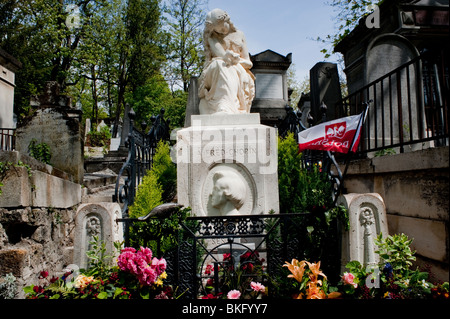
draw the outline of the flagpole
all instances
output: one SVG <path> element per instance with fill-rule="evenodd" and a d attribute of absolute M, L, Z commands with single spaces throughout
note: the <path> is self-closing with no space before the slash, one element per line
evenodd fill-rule
<path fill-rule="evenodd" d="M 352 150 L 354 146 L 355 141 L 360 132 L 358 134 L 358 132 L 361 128 L 365 120 L 370 105 L 373 101 L 374 100 L 369 100 L 363 104 L 367 105 L 359 121 L 354 135 L 348 152 L 346 157 L 344 161 L 345 168 L 344 169 L 337 193 L 334 200 L 334 204 L 336 204 L 338 197 L 342 191 L 344 179 L 347 173 L 349 165 L 350 160 L 354 152 Z"/>

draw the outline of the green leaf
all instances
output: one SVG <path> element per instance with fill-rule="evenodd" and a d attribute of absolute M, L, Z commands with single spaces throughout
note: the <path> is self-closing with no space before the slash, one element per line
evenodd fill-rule
<path fill-rule="evenodd" d="M 60 295 L 58 294 L 56 294 L 52 296 L 48 299 L 59 299 L 60 297 Z"/>
<path fill-rule="evenodd" d="M 107 296 L 107 292 L 102 292 L 97 295 L 97 299 L 107 299 L 108 295 Z"/>
<path fill-rule="evenodd" d="M 34 289 L 34 285 L 29 285 L 31 286 L 27 286 L 23 288 L 23 290 L 25 294 L 29 294 L 34 292 L 33 287 Z"/>
<path fill-rule="evenodd" d="M 116 288 L 114 292 L 114 296 L 113 297 L 114 299 L 122 293 L 124 291 L 120 288 Z"/>

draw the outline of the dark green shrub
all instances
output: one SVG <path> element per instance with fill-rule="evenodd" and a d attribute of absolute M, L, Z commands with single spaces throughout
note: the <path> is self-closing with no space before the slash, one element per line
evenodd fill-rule
<path fill-rule="evenodd" d="M 130 218 L 136 218 L 146 216 L 154 208 L 162 203 L 169 202 L 173 199 L 176 193 L 176 178 L 177 174 L 175 164 L 171 161 L 169 144 L 164 142 L 159 142 L 153 158 L 153 162 L 152 169 L 148 171 L 142 182 L 138 187 L 133 205 L 129 209 L 129 214 Z M 145 222 L 136 222 L 130 233 L 130 243 L 132 247 L 146 246 L 150 248 L 156 253 L 164 253 L 174 248 L 177 244 L 177 233 L 180 222 L 185 220 L 189 212 L 189 209 L 183 209 L 169 217 L 159 218 L 153 218 Z"/>

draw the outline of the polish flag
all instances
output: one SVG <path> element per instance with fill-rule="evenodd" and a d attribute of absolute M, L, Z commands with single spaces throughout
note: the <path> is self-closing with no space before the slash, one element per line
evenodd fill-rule
<path fill-rule="evenodd" d="M 359 142 L 362 123 L 364 122 L 368 108 L 364 112 L 359 115 L 356 115 L 338 119 L 320 124 L 303 131 L 298 134 L 299 148 L 300 152 L 306 149 L 328 151 L 333 151 L 343 153 L 348 153 L 349 151 L 356 152 Z"/>

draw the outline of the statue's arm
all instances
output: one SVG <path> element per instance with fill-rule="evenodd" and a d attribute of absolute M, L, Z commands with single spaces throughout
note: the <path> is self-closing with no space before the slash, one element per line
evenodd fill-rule
<path fill-rule="evenodd" d="M 241 34 L 243 44 L 242 45 L 241 56 L 241 60 L 240 62 L 245 68 L 250 69 L 253 65 L 251 61 L 247 46 L 247 44 L 245 36 L 243 32 L 240 32 Z"/>

